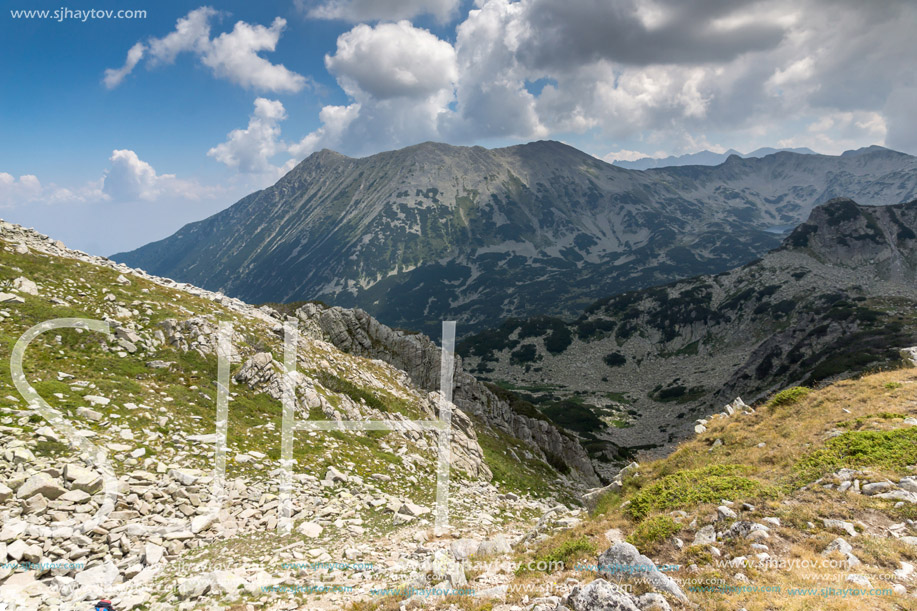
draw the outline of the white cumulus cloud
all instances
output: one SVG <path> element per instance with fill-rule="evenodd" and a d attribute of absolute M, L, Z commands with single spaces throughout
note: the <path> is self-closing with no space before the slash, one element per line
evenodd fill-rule
<path fill-rule="evenodd" d="M 328 105 L 323 107 L 319 114 L 319 118 L 321 122 L 321 127 L 307 135 L 298 143 L 291 145 L 289 152 L 298 158 L 302 158 L 322 148 L 329 148 L 337 146 L 341 143 L 344 133 L 359 115 L 361 108 L 359 102 L 346 106 L 338 106 Z"/>
<path fill-rule="evenodd" d="M 306 84 L 306 78 L 291 71 L 282 65 L 273 64 L 257 54 L 262 51 L 274 51 L 286 24 L 284 19 L 277 17 L 269 28 L 259 25 L 251 25 L 244 22 L 237 22 L 231 32 L 221 34 L 210 42 L 201 59 L 204 64 L 212 68 L 216 76 L 225 78 L 244 87 L 276 92 L 295 92 L 301 90 Z"/>
<path fill-rule="evenodd" d="M 120 68 L 106 70 L 103 82 L 110 89 L 118 86 L 145 56 L 150 66 L 172 63 L 179 54 L 189 52 L 198 56 L 202 64 L 210 68 L 216 77 L 226 79 L 243 87 L 272 92 L 298 92 L 308 84 L 307 78 L 288 69 L 281 64 L 274 64 L 258 54 L 265 51 L 274 51 L 286 24 L 286 20 L 278 16 L 269 27 L 254 25 L 241 21 L 236 23 L 233 30 L 212 38 L 210 20 L 219 13 L 211 7 L 202 7 L 192 11 L 177 21 L 175 30 L 161 38 L 151 38 L 145 42 L 138 42 L 130 48 L 124 65 Z"/>
<path fill-rule="evenodd" d="M 151 164 L 142 160 L 132 149 L 113 150 L 110 160 L 110 167 L 101 178 L 100 198 L 110 201 L 127 203 L 136 202 L 152 202 L 166 198 L 176 200 L 188 200 L 195 201 L 204 198 L 210 198 L 220 193 L 221 188 L 204 186 L 193 180 L 178 179 L 174 174 L 158 174 Z"/>
<path fill-rule="evenodd" d="M 154 200 L 159 194 L 158 183 L 161 179 L 150 164 L 141 160 L 133 150 L 115 150 L 110 158 L 111 166 L 104 179 L 103 186 L 103 193 L 115 200 L 121 201 Z"/>
<path fill-rule="evenodd" d="M 359 25 L 338 38 L 336 53 L 326 57 L 325 62 L 329 71 L 337 76 L 345 91 L 356 97 L 364 92 L 377 99 L 386 99 L 399 97 L 425 98 L 445 89 L 450 89 L 457 76 L 456 56 L 452 45 L 429 32 L 412 26 L 410 22 L 403 20 L 396 23 L 383 23 L 376 26 Z"/>
<path fill-rule="evenodd" d="M 226 141 L 210 149 L 207 154 L 221 163 L 245 173 L 259 173 L 272 172 L 277 169 L 269 161 L 277 154 L 287 150 L 287 146 L 282 142 L 279 122 L 287 118 L 286 112 L 281 102 L 258 97 L 254 104 L 254 110 L 245 129 L 237 129 L 230 132 Z"/>
<path fill-rule="evenodd" d="M 35 174 L 20 175 L 18 179 L 9 173 L 0 172 L 0 207 L 7 208 L 14 208 L 18 206 L 33 204 L 61 204 L 85 202 L 101 197 L 101 181 L 92 181 L 74 188 L 61 187 L 54 183 L 43 184 Z"/>
<path fill-rule="evenodd" d="M 733 147 L 744 150 L 786 142 L 827 151 L 884 143 L 913 151 L 917 148 L 917 115 L 910 111 L 917 80 L 911 67 L 917 44 L 909 26 L 917 21 L 917 3 L 894 0 L 885 3 L 833 2 L 826 0 L 625 0 L 618 2 L 570 2 L 566 0 L 478 0 L 456 28 L 453 44 L 407 22 L 356 25 L 338 38 L 335 52 L 326 56 L 326 66 L 353 103 L 335 107 L 348 121 L 322 125 L 295 146 L 297 153 L 328 146 L 350 154 L 366 154 L 428 139 L 465 143 L 502 139 L 566 138 L 575 134 L 594 139 L 598 148 L 674 154 L 696 151 L 699 146 L 717 150 Z M 310 5 L 312 14 L 341 17 L 358 3 L 332 0 Z M 827 117 L 832 123 L 825 130 L 805 128 Z"/>
<path fill-rule="evenodd" d="M 129 49 L 125 63 L 121 68 L 115 69 L 106 69 L 103 81 L 106 86 L 110 89 L 114 88 L 122 82 L 126 76 L 130 74 L 142 58 L 146 51 L 146 46 L 143 42 L 138 42 Z"/>
<path fill-rule="evenodd" d="M 374 26 L 359 25 L 338 37 L 336 53 L 326 56 L 326 65 L 341 87 L 354 100 L 348 105 L 326 105 L 320 113 L 321 126 L 290 147 L 291 153 L 300 157 L 322 148 L 331 148 L 357 154 L 365 153 L 412 144 L 425 140 L 442 139 L 441 124 L 455 98 L 455 82 L 459 75 L 455 50 L 450 43 L 439 38 L 430 32 L 403 20 L 397 23 L 381 23 Z"/>

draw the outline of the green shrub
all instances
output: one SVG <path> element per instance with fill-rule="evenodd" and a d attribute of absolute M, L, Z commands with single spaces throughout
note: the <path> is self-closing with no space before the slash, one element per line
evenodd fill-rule
<path fill-rule="evenodd" d="M 810 453 L 796 464 L 791 483 L 797 486 L 812 482 L 825 475 L 843 468 L 874 467 L 903 472 L 906 466 L 917 462 L 917 427 L 912 427 L 885 431 L 850 431 L 828 440 L 823 448 Z"/>
<path fill-rule="evenodd" d="M 685 550 L 683 557 L 685 564 L 696 564 L 700 566 L 708 565 L 713 563 L 713 556 L 704 545 L 692 545 Z"/>
<path fill-rule="evenodd" d="M 555 329 L 544 341 L 545 348 L 551 353 L 556 355 L 565 351 L 568 346 L 572 343 L 572 332 L 568 327 L 564 326 Z"/>
<path fill-rule="evenodd" d="M 626 356 L 618 352 L 613 352 L 604 356 L 603 360 L 607 366 L 612 367 L 616 367 L 623 366 L 627 362 Z"/>
<path fill-rule="evenodd" d="M 703 468 L 678 471 L 647 484 L 634 495 L 625 509 L 625 513 L 634 520 L 641 521 L 652 512 L 694 507 L 701 504 L 718 502 L 722 499 L 729 498 L 746 500 L 751 498 L 774 497 L 778 495 L 778 489 L 744 476 L 752 471 L 751 467 L 744 465 L 713 465 Z"/>
<path fill-rule="evenodd" d="M 776 394 L 770 401 L 768 405 L 772 407 L 791 405 L 797 402 L 806 396 L 811 392 L 811 389 L 803 386 L 798 386 L 796 387 L 788 388 Z"/>
<path fill-rule="evenodd" d="M 519 365 L 534 362 L 541 359 L 536 347 L 534 344 L 525 344 L 510 354 L 510 360 L 511 364 Z"/>
<path fill-rule="evenodd" d="M 603 421 L 587 406 L 581 405 L 571 400 L 563 400 L 551 404 L 543 408 L 543 413 L 556 424 L 570 430 L 577 431 L 582 433 L 602 430 L 605 426 Z"/>
<path fill-rule="evenodd" d="M 540 420 L 549 421 L 549 418 L 540 412 L 531 402 L 524 399 L 519 394 L 492 383 L 485 382 L 485 386 L 500 399 L 508 404 L 511 410 L 516 413 L 527 417 Z"/>
<path fill-rule="evenodd" d="M 552 542 L 544 552 L 538 555 L 532 565 L 536 566 L 546 566 L 548 571 L 559 570 L 572 567 L 577 559 L 596 554 L 596 547 L 589 539 L 583 536 L 576 538 Z M 517 573 L 528 571 L 527 565 L 523 563 Z"/>
<path fill-rule="evenodd" d="M 545 456 L 549 465 L 562 474 L 567 475 L 570 471 L 570 467 L 561 456 L 548 450 L 544 450 Z"/>
<path fill-rule="evenodd" d="M 679 532 L 683 526 L 670 517 L 665 515 L 656 515 L 643 520 L 625 540 L 630 543 L 642 551 L 644 551 L 658 542 L 664 541 Z"/>

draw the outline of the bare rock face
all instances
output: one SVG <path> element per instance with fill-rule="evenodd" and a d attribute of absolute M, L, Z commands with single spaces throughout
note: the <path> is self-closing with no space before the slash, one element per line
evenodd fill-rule
<path fill-rule="evenodd" d="M 363 308 L 389 324 L 436 334 L 429 322 L 453 315 L 467 328 L 482 329 L 498 318 L 569 314 L 595 299 L 701 273 L 718 273 L 752 260 L 779 244 L 779 236 L 762 228 L 797 224 L 828 194 L 841 193 L 877 204 L 894 204 L 916 192 L 917 158 L 879 148 L 839 157 L 782 153 L 753 160 L 733 156 L 717 167 L 674 167 L 645 172 L 626 171 L 558 142 L 544 141 L 498 149 L 425 143 L 357 159 L 326 151 L 315 152 L 272 186 L 249 195 L 227 209 L 135 251 L 113 255 L 115 260 L 212 289 L 219 288 L 250 302 L 290 302 L 306 298 Z"/>
<path fill-rule="evenodd" d="M 417 386 L 429 391 L 439 390 L 441 349 L 424 334 L 413 334 L 395 330 L 382 324 L 362 310 L 331 307 L 309 302 L 296 312 L 304 332 L 316 339 L 329 342 L 342 351 L 384 361 L 405 372 Z M 577 441 L 564 435 L 549 422 L 534 419 L 516 413 L 473 376 L 462 369 L 461 357 L 455 356 L 453 403 L 463 411 L 474 416 L 530 445 L 538 453 L 548 452 L 559 457 L 572 468 L 577 478 L 589 485 L 597 485 L 599 481 L 589 457 Z"/>
<path fill-rule="evenodd" d="M 917 347 L 907 347 L 909 348 L 904 348 L 899 351 L 901 357 L 903 362 L 912 367 L 917 366 Z"/>

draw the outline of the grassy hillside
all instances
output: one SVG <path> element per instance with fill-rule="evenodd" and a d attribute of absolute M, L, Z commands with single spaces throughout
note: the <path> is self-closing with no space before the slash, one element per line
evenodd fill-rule
<path fill-rule="evenodd" d="M 917 369 L 900 369 L 843 381 L 818 390 L 789 389 L 756 406 L 753 413 L 711 418 L 704 433 L 681 444 L 669 457 L 642 465 L 624 480 L 623 489 L 602 496 L 589 521 L 543 543 L 533 557 L 567 556 L 566 570 L 551 574 L 525 573 L 518 578 L 523 583 L 573 578 L 589 581 L 596 573 L 569 569 L 578 560 L 595 565 L 595 552 L 609 547 L 606 532 L 614 529 L 661 565 L 677 565 L 672 578 L 694 580 L 682 586 L 689 599 L 703 609 L 792 610 L 914 609 L 915 576 L 907 566 L 917 563 L 917 495 L 908 500 L 885 499 L 840 488 L 845 478 L 859 480 L 859 485 L 890 481 L 896 491 L 902 478 L 917 476 Z M 696 533 L 709 524 L 721 533 L 740 521 L 762 524 L 769 530 L 759 538 L 721 537 L 714 543 L 693 543 Z M 858 564 L 841 552 L 825 552 L 839 536 L 851 545 Z M 876 590 L 871 594 L 857 596 L 825 593 L 822 588 Z M 849 523 L 852 534 L 826 519 Z M 863 581 L 848 581 L 848 575 L 862 575 L 870 585 Z M 717 511 L 726 502 L 735 515 Z M 646 591 L 646 585 L 636 584 L 636 592 Z"/>

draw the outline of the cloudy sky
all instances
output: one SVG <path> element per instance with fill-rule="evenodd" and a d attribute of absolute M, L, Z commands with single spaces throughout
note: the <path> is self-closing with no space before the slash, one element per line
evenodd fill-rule
<path fill-rule="evenodd" d="M 143 10 L 145 18 L 108 18 L 61 13 L 61 0 L 11 0 L 0 15 L 0 142 L 0 218 L 31 226 L 94 254 L 109 254 L 164 237 L 189 221 L 200 219 L 269 184 L 314 151 L 327 147 L 356 157 L 430 140 L 494 147 L 541 139 L 559 139 L 606 160 L 734 149 L 746 152 L 762 146 L 806 146 L 829 155 L 874 143 L 917 154 L 916 2 L 841 0 L 282 0 L 215 2 L 209 5 L 161 0 L 127 0 L 68 5 L 67 10 Z M 49 18 L 14 16 L 19 9 L 49 9 Z"/>

